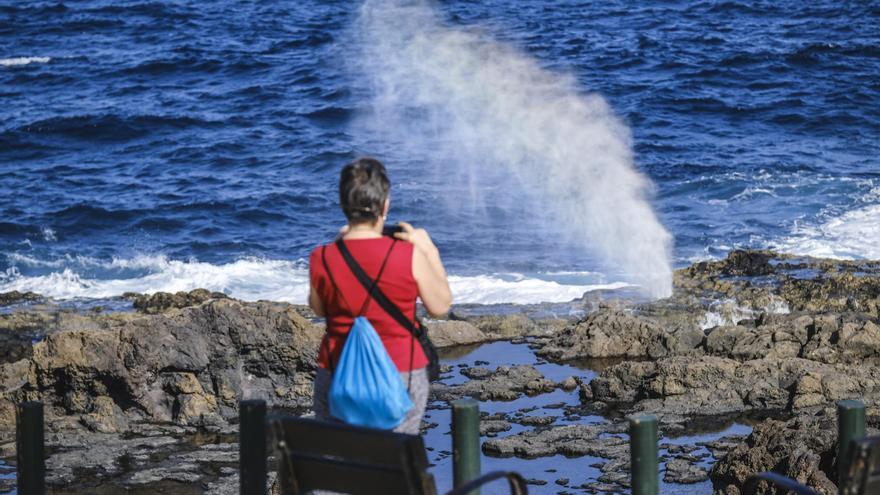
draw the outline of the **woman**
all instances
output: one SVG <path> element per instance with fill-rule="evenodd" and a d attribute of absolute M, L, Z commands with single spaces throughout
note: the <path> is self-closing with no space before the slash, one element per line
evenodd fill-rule
<path fill-rule="evenodd" d="M 401 231 L 390 237 L 382 235 L 390 204 L 389 195 L 390 184 L 384 167 L 377 159 L 363 158 L 344 166 L 340 179 L 340 204 L 349 223 L 340 231 L 341 238 L 357 262 L 374 281 L 378 278 L 378 288 L 410 319 L 415 319 L 416 299 L 420 298 L 428 313 L 435 316 L 447 313 L 452 302 L 446 273 L 438 251 L 425 229 L 416 229 L 406 222 L 400 222 Z M 310 287 L 309 304 L 318 316 L 326 316 L 327 330 L 320 347 L 314 390 L 314 408 L 317 417 L 329 419 L 328 395 L 333 367 L 338 360 L 355 317 L 362 313 L 371 322 L 407 386 L 414 406 L 395 431 L 418 435 L 428 396 L 429 382 L 426 370 L 427 359 L 415 337 L 380 306 L 369 300 L 367 291 L 355 276 L 334 244 L 315 248 L 310 258 Z"/>

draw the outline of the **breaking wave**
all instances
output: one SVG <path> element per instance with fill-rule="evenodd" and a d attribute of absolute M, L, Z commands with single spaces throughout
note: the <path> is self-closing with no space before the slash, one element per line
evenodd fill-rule
<path fill-rule="evenodd" d="M 817 225 L 798 225 L 791 236 L 772 244 L 773 248 L 783 252 L 808 256 L 839 259 L 880 259 L 880 204 L 875 204 L 847 212 Z"/>
<path fill-rule="evenodd" d="M 18 66 L 29 65 L 33 63 L 48 63 L 51 59 L 51 57 L 16 57 L 14 58 L 8 58 L 0 59 L 0 66 L 5 67 Z"/>
<path fill-rule="evenodd" d="M 11 267 L 0 273 L 0 293 L 10 291 L 31 291 L 60 300 L 83 298 L 97 299 L 116 297 L 128 292 L 146 293 L 187 291 L 200 288 L 216 291 L 244 300 L 270 300 L 306 304 L 309 287 L 308 265 L 304 260 L 292 261 L 255 258 L 243 258 L 227 264 L 213 264 L 194 260 L 182 261 L 160 256 L 141 256 L 104 262 L 92 258 L 70 256 L 53 260 L 44 260 L 20 254 L 6 256 Z M 594 290 L 611 290 L 629 287 L 627 283 L 588 283 L 587 274 L 579 280 L 567 273 L 562 281 L 553 280 L 553 274 L 532 277 L 520 274 L 499 274 L 468 276 L 450 276 L 450 283 L 456 304 L 520 304 L 568 302 Z"/>

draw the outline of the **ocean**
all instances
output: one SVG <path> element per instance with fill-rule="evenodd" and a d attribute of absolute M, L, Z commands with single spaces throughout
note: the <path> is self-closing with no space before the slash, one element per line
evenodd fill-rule
<path fill-rule="evenodd" d="M 631 2 L 418 0 L 214 2 L 183 0 L 161 2 L 84 0 L 73 2 L 0 2 L 0 292 L 30 290 L 60 299 L 109 298 L 128 292 L 175 291 L 203 287 L 241 298 L 306 302 L 309 252 L 344 224 L 336 193 L 339 169 L 350 159 L 370 154 L 386 162 L 392 181 L 392 221 L 405 220 L 429 229 L 447 263 L 456 303 L 513 304 L 568 301 L 593 290 L 643 286 L 655 297 L 667 292 L 670 270 L 741 248 L 769 248 L 789 253 L 838 258 L 880 258 L 880 2 L 776 1 Z"/>

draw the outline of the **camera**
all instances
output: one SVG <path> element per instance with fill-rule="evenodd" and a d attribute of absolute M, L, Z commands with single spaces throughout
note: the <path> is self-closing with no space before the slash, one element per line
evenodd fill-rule
<path fill-rule="evenodd" d="M 382 235 L 392 237 L 397 233 L 403 232 L 403 228 L 399 225 L 385 225 L 383 229 Z"/>

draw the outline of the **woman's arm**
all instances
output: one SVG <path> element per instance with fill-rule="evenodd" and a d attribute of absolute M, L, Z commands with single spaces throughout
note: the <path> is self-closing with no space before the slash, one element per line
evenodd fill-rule
<path fill-rule="evenodd" d="M 310 307 L 313 311 L 318 317 L 325 317 L 325 310 L 323 302 L 314 287 L 310 286 L 309 299 L 308 303 Z"/>
<path fill-rule="evenodd" d="M 318 281 L 317 273 L 321 257 L 320 250 L 324 248 L 319 247 L 312 252 L 309 263 L 309 271 L 310 289 L 308 299 L 308 305 L 318 317 L 322 317 L 326 316 L 326 311 L 322 300 L 316 287 L 317 279 Z"/>
<path fill-rule="evenodd" d="M 439 316 L 448 312 L 452 302 L 452 297 L 448 282 L 447 275 L 438 250 L 428 234 L 424 229 L 415 229 L 409 224 L 405 222 L 400 222 L 403 232 L 395 234 L 396 238 L 410 242 L 414 245 L 412 272 L 418 286 L 419 296 L 429 314 L 433 316 Z"/>

